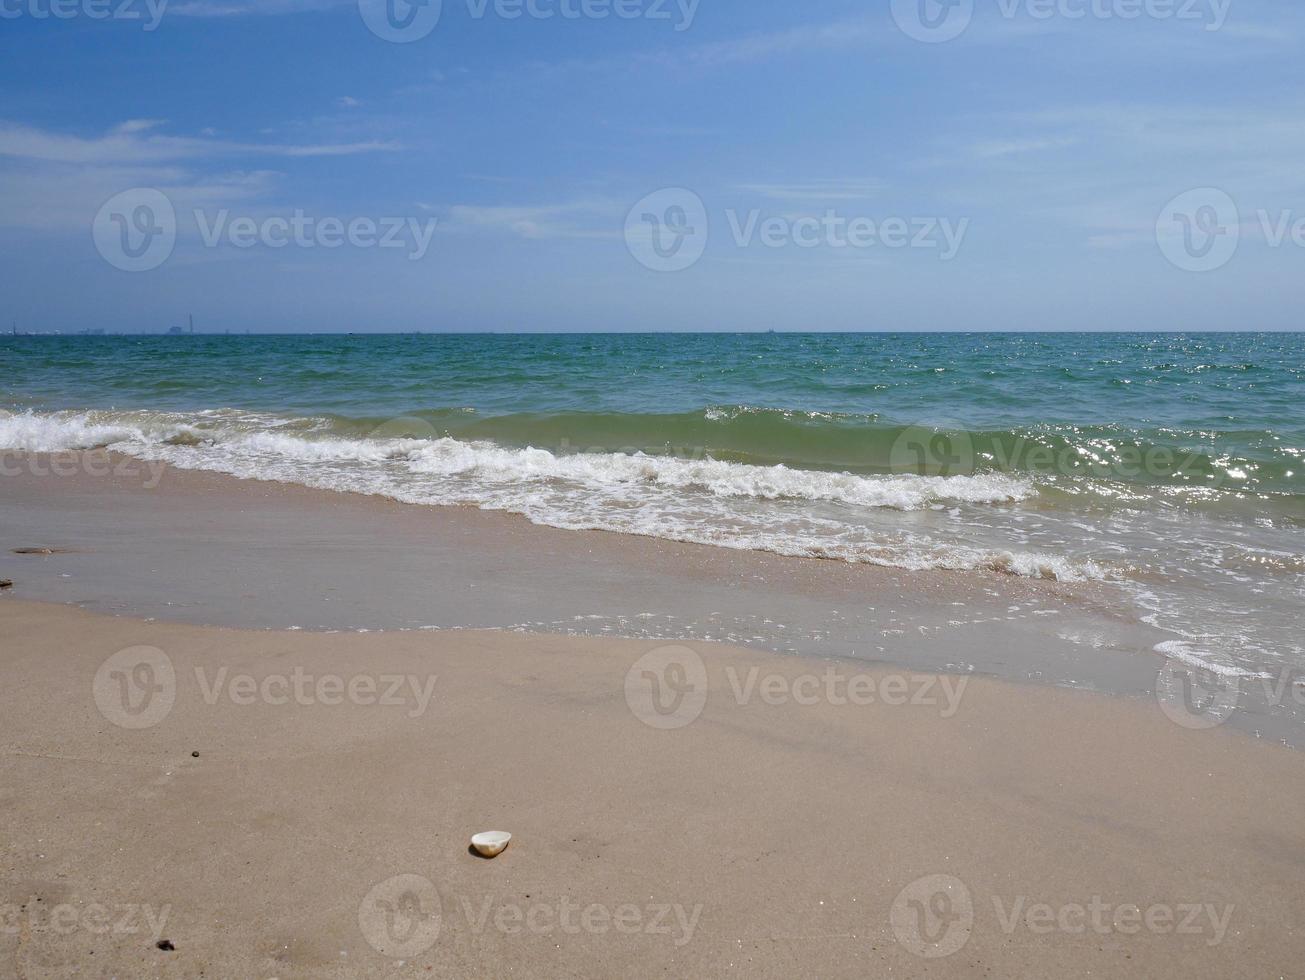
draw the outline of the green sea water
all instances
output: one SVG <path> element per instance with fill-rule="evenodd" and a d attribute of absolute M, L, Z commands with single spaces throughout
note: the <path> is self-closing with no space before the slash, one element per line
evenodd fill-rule
<path fill-rule="evenodd" d="M 660 334 L 656 335 L 516 335 L 60 337 L 0 337 L 0 449 L 38 451 L 102 446 L 175 465 L 392 497 L 422 505 L 469 505 L 521 514 L 540 524 L 615 531 L 835 560 L 1115 583 L 1137 614 L 1172 632 L 1187 655 L 1253 672 L 1304 662 L 1298 612 L 1305 590 L 1305 334 Z"/>

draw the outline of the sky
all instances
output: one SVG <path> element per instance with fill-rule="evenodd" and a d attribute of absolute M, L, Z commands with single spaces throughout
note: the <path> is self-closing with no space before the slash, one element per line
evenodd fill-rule
<path fill-rule="evenodd" d="M 193 314 L 199 331 L 1300 330 L 1305 261 L 1305 4 L 1278 0 L 438 0 L 0 0 L 0 324 L 38 331 L 161 331 Z"/>

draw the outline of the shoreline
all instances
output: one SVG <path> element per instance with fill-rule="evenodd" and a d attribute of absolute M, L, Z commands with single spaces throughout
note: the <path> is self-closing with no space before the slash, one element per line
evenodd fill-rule
<path fill-rule="evenodd" d="M 1175 636 L 1140 622 L 1105 585 L 1049 582 L 990 572 L 915 571 L 728 549 L 599 531 L 564 530 L 533 524 L 524 517 L 462 506 L 430 507 L 373 496 L 173 468 L 101 451 L 98 458 L 119 468 L 91 473 L 84 454 L 32 458 L 46 466 L 62 458 L 66 475 L 9 474 L 0 508 L 0 526 L 22 528 L 22 539 L 0 541 L 0 578 L 14 579 L 13 597 L 63 603 L 130 617 L 274 630 L 335 631 L 487 629 L 677 642 L 724 642 L 789 654 L 894 665 L 905 669 L 994 677 L 1154 700 L 1167 656 L 1156 649 Z M 1269 741 L 1305 746 L 1305 711 L 1291 688 L 1262 696 L 1253 684 L 1228 722 Z M 14 556 L 10 549 L 31 545 L 68 549 L 50 557 Z"/>
<path fill-rule="evenodd" d="M 10 826 L 0 898 L 10 929 L 0 929 L 0 954 L 18 976 L 63 976 L 71 965 L 156 975 L 558 974 L 904 975 L 1173 976 L 1288 975 L 1305 950 L 1295 914 L 1305 833 L 1295 815 L 1305 801 L 1305 771 L 1296 752 L 1222 732 L 1177 726 L 1154 706 L 1077 691 L 789 657 L 715 644 L 672 645 L 606 638 L 475 632 L 344 634 L 264 632 L 134 620 L 12 599 L 0 603 L 0 684 L 8 724 L 0 746 L 0 801 Z M 467 837 L 488 828 L 513 832 L 510 848 L 492 863 L 468 854 Z M 645 678 L 674 682 L 676 663 L 688 669 L 690 695 L 667 704 Z M 160 695 L 145 700 L 131 679 L 143 663 Z M 836 689 L 824 683 L 830 672 L 849 671 Z"/>

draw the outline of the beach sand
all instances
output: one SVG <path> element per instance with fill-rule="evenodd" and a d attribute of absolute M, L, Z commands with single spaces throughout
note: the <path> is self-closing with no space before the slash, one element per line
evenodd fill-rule
<path fill-rule="evenodd" d="M 0 976 L 789 976 L 1292 977 L 1305 959 L 1305 770 L 1300 753 L 1230 729 L 1196 730 L 1177 724 L 1150 698 L 1117 696 L 712 643 L 461 629 L 380 632 L 251 630 L 144 619 L 31 600 L 69 567 L 79 588 L 111 597 L 115 559 L 125 589 L 145 580 L 164 595 L 193 595 L 185 570 L 225 594 L 216 606 L 178 609 L 178 619 L 222 608 L 235 617 L 231 578 L 263 610 L 306 523 L 270 502 L 281 490 L 246 484 L 245 512 L 265 514 L 266 540 L 211 580 L 220 550 L 179 555 L 158 574 L 141 536 L 149 521 L 122 508 L 131 533 L 113 531 L 110 487 L 67 478 L 47 484 L 45 529 L 99 527 L 92 555 L 8 556 L 2 571 L 17 587 L 0 598 L 0 812 L 5 830 L 0 870 Z M 241 489 L 215 484 L 214 497 L 174 491 L 147 497 L 161 541 L 196 523 L 195 501 L 222 501 L 210 517 L 217 527 Z M 30 479 L 10 478 L 2 547 L 89 544 L 42 536 L 13 515 L 35 513 Z M 388 541 L 372 537 L 370 550 L 353 547 L 343 577 L 363 599 L 387 577 Z M 514 833 L 509 850 L 491 862 L 469 853 L 469 836 L 488 829 Z M 1026 623 L 988 623 L 985 642 L 1028 648 Z M 944 584 L 916 595 L 921 615 L 970 594 Z M 857 585 L 895 589 L 906 580 L 873 569 Z M 473 582 L 487 580 L 471 534 L 463 547 Z M 1036 588 L 1012 579 L 1002 604 Z M 1045 603 L 1073 601 L 1044 588 Z"/>
<path fill-rule="evenodd" d="M 1140 703 L 1061 690 L 949 677 L 951 688 L 910 675 L 843 705 L 795 682 L 830 665 L 715 645 L 697 645 L 710 684 L 701 715 L 678 728 L 650 727 L 626 695 L 626 677 L 649 643 L 485 632 L 330 634 L 246 632 L 103 617 L 60 606 L 0 602 L 4 849 L 0 973 L 15 976 L 644 976 L 1294 976 L 1305 952 L 1300 916 L 1305 851 L 1305 768 L 1298 753 L 1227 731 L 1190 732 Z M 143 644 L 165 653 L 175 672 L 175 703 L 151 728 L 119 728 L 115 681 L 96 674 L 111 655 Z M 492 828 L 515 834 L 509 850 L 492 862 L 468 853 L 469 835 Z M 402 916 L 385 932 L 386 901 Z M 401 677 L 394 704 L 378 702 Z"/>

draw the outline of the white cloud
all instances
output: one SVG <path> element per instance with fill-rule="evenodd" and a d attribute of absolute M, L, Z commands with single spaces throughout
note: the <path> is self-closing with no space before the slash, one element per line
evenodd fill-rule
<path fill-rule="evenodd" d="M 116 127 L 101 137 L 84 138 L 13 124 L 0 123 L 0 156 L 65 163 L 102 164 L 155 163 L 238 154 L 289 157 L 336 156 L 397 150 L 401 147 L 397 143 L 375 141 L 334 144 L 300 145 L 238 143 L 207 138 L 163 136 L 152 132 L 162 123 L 152 120 L 131 120 Z"/>
<path fill-rule="evenodd" d="M 1065 148 L 1073 145 L 1078 141 L 1071 137 L 1060 137 L 1058 138 L 1010 139 L 982 141 L 972 147 L 973 154 L 982 158 L 995 158 Z"/>
<path fill-rule="evenodd" d="M 451 230 L 477 230 L 512 234 L 523 239 L 596 239 L 619 238 L 622 233 L 623 210 L 611 202 L 590 201 L 538 206 L 489 206 L 455 205 L 450 210 L 450 221 L 444 226 Z"/>
<path fill-rule="evenodd" d="M 739 191 L 775 200 L 794 201 L 845 201 L 869 199 L 883 191 L 885 185 L 881 181 L 871 178 L 838 179 L 834 178 L 818 178 L 801 181 L 784 183 L 753 183 L 738 185 Z"/>
<path fill-rule="evenodd" d="M 356 5 L 356 0 L 184 0 L 184 2 L 170 4 L 167 9 L 167 15 L 200 18 L 214 18 L 259 15 L 280 15 L 312 12 Z"/>
<path fill-rule="evenodd" d="M 165 193 L 179 212 L 199 208 L 214 208 L 257 201 L 269 193 L 283 176 L 273 171 L 236 172 L 215 174 L 196 174 L 179 167 L 101 166 L 97 167 L 57 164 L 6 170 L 0 183 L 0 226 L 42 232 L 89 232 L 92 219 L 105 200 L 130 187 L 152 187 Z"/>

